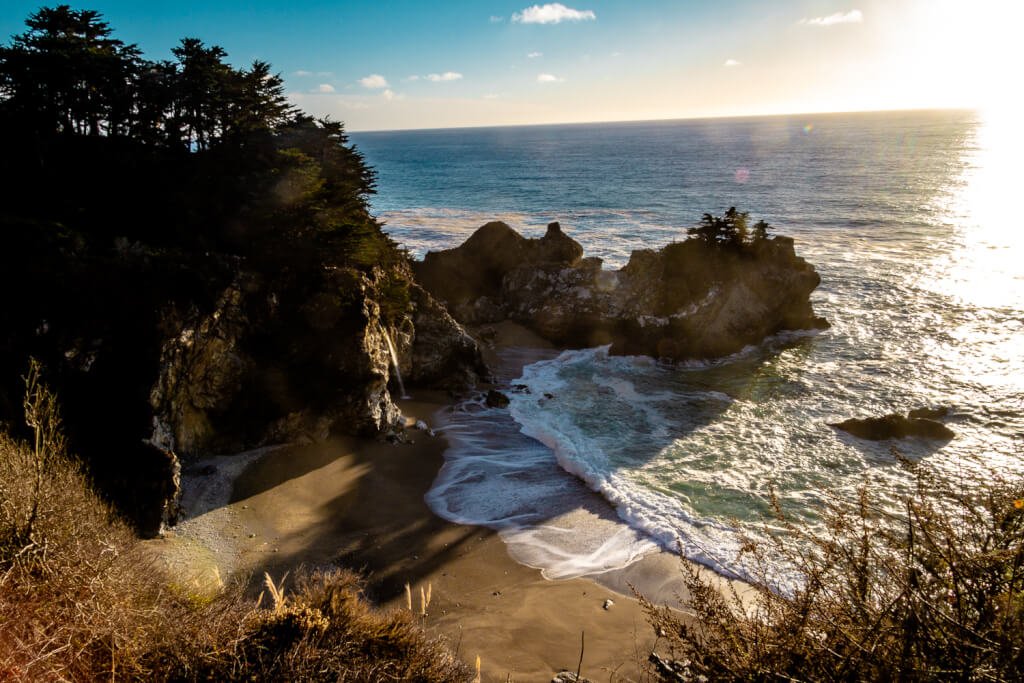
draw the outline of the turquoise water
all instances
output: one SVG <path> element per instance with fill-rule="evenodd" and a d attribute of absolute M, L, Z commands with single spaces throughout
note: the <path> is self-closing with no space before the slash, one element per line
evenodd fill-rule
<path fill-rule="evenodd" d="M 989 123 L 973 112 L 916 112 L 752 119 L 361 134 L 352 138 L 379 172 L 380 195 L 374 206 L 393 236 L 415 254 L 456 245 L 486 220 L 503 219 L 529 236 L 553 219 L 609 267 L 622 266 L 631 250 L 678 240 L 703 212 L 738 206 L 795 238 L 797 251 L 817 267 L 823 282 L 811 300 L 833 327 L 821 333 L 784 334 L 714 364 L 666 365 L 647 358 L 610 357 L 600 348 L 535 359 L 513 383 L 526 384 L 530 392 L 513 393 L 509 412 L 468 405 L 452 421 L 453 448 L 427 500 L 443 517 L 500 528 L 517 557 L 555 577 L 595 573 L 628 563 L 659 545 L 675 548 L 725 574 L 746 575 L 750 570 L 736 555 L 743 535 L 762 536 L 771 491 L 800 523 L 816 526 L 824 497 L 851 495 L 864 485 L 894 509 L 910 482 L 886 443 L 868 443 L 835 431 L 827 423 L 925 406 L 949 406 L 957 438 L 946 444 L 909 439 L 895 444 L 904 455 L 969 487 L 993 469 L 1008 474 L 1024 470 L 1020 441 L 1024 426 L 1024 244 L 999 202 L 1008 201 L 1001 149 Z M 596 506 L 588 488 L 608 502 Z"/>

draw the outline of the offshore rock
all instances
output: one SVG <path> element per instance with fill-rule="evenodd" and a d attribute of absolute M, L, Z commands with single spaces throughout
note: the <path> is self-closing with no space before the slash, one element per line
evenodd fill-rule
<path fill-rule="evenodd" d="M 821 281 L 813 267 L 795 254 L 793 239 L 782 237 L 766 239 L 739 247 L 709 244 L 692 238 L 657 250 L 635 250 L 626 266 L 616 271 L 603 269 L 600 258 L 583 258 L 583 249 L 553 222 L 542 239 L 525 239 L 504 223 L 494 222 L 481 227 L 463 245 L 451 250 L 428 253 L 422 262 L 414 266 L 418 280 L 431 294 L 447 303 L 454 316 L 468 325 L 508 318 L 526 324 L 548 340 L 564 347 L 586 347 L 611 344 L 613 354 L 643 354 L 677 360 L 728 355 L 780 331 L 828 327 L 827 322 L 815 315 L 808 298 Z"/>
<path fill-rule="evenodd" d="M 929 418 L 912 416 L 917 411 L 912 411 L 908 416 L 893 414 L 879 417 L 860 419 L 851 419 L 829 425 L 859 438 L 875 441 L 913 437 L 948 441 L 955 437 L 955 432 L 940 422 Z"/>
<path fill-rule="evenodd" d="M 508 317 L 502 305 L 503 281 L 506 275 L 515 269 L 527 264 L 542 267 L 571 267 L 581 259 L 583 251 L 579 244 L 564 234 L 557 222 L 550 224 L 544 237 L 537 239 L 527 239 L 503 222 L 490 222 L 481 227 L 459 247 L 439 252 L 428 252 L 422 262 L 414 264 L 414 271 L 418 282 L 435 297 L 445 302 L 460 322 L 467 324 L 476 324 L 497 322 Z"/>

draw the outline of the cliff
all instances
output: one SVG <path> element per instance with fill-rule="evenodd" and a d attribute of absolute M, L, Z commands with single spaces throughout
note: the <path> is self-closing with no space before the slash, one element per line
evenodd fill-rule
<path fill-rule="evenodd" d="M 821 281 L 813 267 L 795 254 L 793 239 L 783 237 L 765 238 L 737 247 L 691 239 L 656 250 L 635 250 L 626 266 L 616 271 L 603 269 L 600 259 L 584 258 L 581 246 L 563 233 L 558 223 L 550 224 L 544 238 L 525 239 L 504 223 L 494 222 L 481 227 L 461 247 L 429 254 L 414 266 L 417 279 L 436 297 L 446 302 L 458 320 L 471 325 L 511 319 L 524 323 L 554 343 L 572 348 L 611 344 L 613 353 L 644 354 L 676 360 L 713 357 L 730 354 L 781 330 L 823 327 L 828 323 L 815 316 L 808 297 Z"/>

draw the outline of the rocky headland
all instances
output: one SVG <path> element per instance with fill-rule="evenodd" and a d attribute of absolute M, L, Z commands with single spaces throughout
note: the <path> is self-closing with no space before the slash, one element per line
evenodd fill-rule
<path fill-rule="evenodd" d="M 610 344 L 614 353 L 648 355 L 675 360 L 715 357 L 730 354 L 780 331 L 828 327 L 825 320 L 815 315 L 808 297 L 821 281 L 813 266 L 795 254 L 793 239 L 777 236 L 739 245 L 708 243 L 695 238 L 673 243 L 658 250 L 634 250 L 628 263 L 619 270 L 605 270 L 599 258 L 584 258 L 582 246 L 564 233 L 558 223 L 552 223 L 543 237 L 529 240 L 501 221 L 484 225 L 459 247 L 429 254 L 413 267 L 418 281 L 464 324 L 478 325 L 510 319 L 524 324 L 556 345 L 576 348 Z"/>

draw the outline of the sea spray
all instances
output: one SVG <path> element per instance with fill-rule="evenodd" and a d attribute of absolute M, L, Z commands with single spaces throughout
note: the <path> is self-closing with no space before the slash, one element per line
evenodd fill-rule
<path fill-rule="evenodd" d="M 395 348 L 386 327 L 382 325 L 380 327 L 388 348 L 392 363 L 392 367 L 395 373 L 396 380 L 399 384 L 400 396 L 401 399 L 410 399 L 411 397 L 406 393 L 397 355 Z"/>

